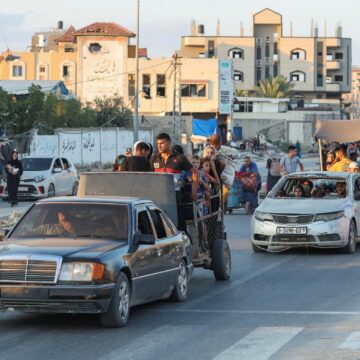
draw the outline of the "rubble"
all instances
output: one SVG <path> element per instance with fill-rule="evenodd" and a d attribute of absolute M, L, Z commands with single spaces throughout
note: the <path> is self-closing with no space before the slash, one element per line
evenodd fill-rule
<path fill-rule="evenodd" d="M 9 216 L 1 217 L 0 220 L 0 228 L 10 228 L 14 226 L 21 217 L 23 214 L 23 213 L 15 211 L 13 211 Z"/>

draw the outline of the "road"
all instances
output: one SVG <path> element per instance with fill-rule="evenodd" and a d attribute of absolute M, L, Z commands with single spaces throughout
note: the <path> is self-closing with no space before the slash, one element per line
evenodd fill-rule
<path fill-rule="evenodd" d="M 231 282 L 216 282 L 210 271 L 197 269 L 191 281 L 188 301 L 181 304 L 159 302 L 134 308 L 127 329 L 105 329 L 101 327 L 96 316 L 38 315 L 7 312 L 0 314 L 0 336 L 1 360 L 28 359 L 78 359 L 96 359 L 105 360 L 122 359 L 213 359 L 217 360 L 240 359 L 360 359 L 360 289 L 358 285 L 360 273 L 360 250 L 354 255 L 341 255 L 334 251 L 293 251 L 280 254 L 254 254 L 250 248 L 249 235 L 250 217 L 239 213 L 225 217 L 232 253 L 233 269 Z"/>

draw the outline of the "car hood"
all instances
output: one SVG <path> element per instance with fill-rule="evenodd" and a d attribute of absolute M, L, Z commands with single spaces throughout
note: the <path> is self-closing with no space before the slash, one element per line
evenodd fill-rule
<path fill-rule="evenodd" d="M 258 211 L 271 213 L 282 214 L 315 214 L 342 211 L 346 206 L 349 202 L 349 198 L 339 199 L 330 199 L 326 200 L 322 199 L 313 199 L 309 198 L 305 199 L 276 199 L 266 198 L 262 203 L 257 209 Z"/>
<path fill-rule="evenodd" d="M 49 171 L 47 170 L 43 170 L 45 171 L 24 171 L 21 177 L 21 180 L 32 179 L 33 179 L 38 176 L 43 175 L 49 176 Z"/>
<path fill-rule="evenodd" d="M 114 249 L 127 246 L 127 242 L 116 241 L 112 240 L 88 239 L 51 238 L 50 238 L 37 238 L 33 239 L 10 239 L 0 243 L 0 255 L 29 255 L 33 254 L 42 255 L 54 255 L 61 256 L 64 258 L 96 258 Z"/>

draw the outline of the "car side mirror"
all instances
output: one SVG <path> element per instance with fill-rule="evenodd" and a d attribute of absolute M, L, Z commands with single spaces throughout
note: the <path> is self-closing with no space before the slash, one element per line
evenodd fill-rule
<path fill-rule="evenodd" d="M 134 238 L 134 243 L 137 245 L 154 245 L 155 243 L 155 239 L 154 235 L 150 234 L 136 234 Z"/>
<path fill-rule="evenodd" d="M 6 237 L 10 231 L 11 230 L 7 228 L 5 229 L 0 229 L 0 241 L 4 241 Z"/>
<path fill-rule="evenodd" d="M 264 199 L 266 198 L 267 194 L 268 193 L 263 192 L 259 192 L 259 199 L 265 200 Z"/>

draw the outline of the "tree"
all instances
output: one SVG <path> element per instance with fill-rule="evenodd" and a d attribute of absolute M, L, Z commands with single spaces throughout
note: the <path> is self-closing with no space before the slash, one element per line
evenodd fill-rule
<path fill-rule="evenodd" d="M 259 81 L 259 84 L 255 88 L 255 92 L 257 97 L 279 98 L 283 98 L 291 96 L 292 91 L 294 87 L 294 84 L 290 82 L 283 76 L 279 76 L 267 79 L 264 81 Z"/>

